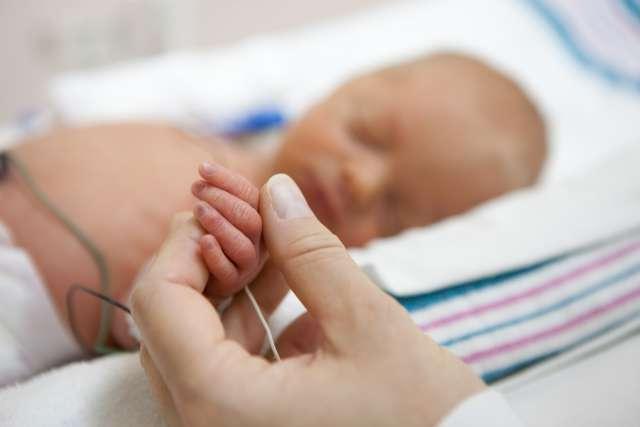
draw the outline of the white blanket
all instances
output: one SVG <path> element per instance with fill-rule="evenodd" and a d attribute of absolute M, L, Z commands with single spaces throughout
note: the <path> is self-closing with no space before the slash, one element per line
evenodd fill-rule
<path fill-rule="evenodd" d="M 79 362 L 34 378 L 27 382 L 0 390 L 0 425 L 7 427 L 47 426 L 52 427 L 97 427 L 101 426 L 136 427 L 161 427 L 165 424 L 153 399 L 136 354 L 107 357 L 89 362 Z"/>
<path fill-rule="evenodd" d="M 18 386 L 0 391 L 0 425 L 5 427 L 45 426 L 50 427 L 161 427 L 165 425 L 159 413 L 159 409 L 152 397 L 136 353 L 107 357 L 88 363 L 77 363 L 35 378 Z M 620 427 L 636 427 L 640 416 L 640 406 L 636 397 L 640 394 L 640 370 L 637 361 L 640 356 L 640 334 L 631 339 L 585 358 L 562 369 L 555 369 L 548 374 L 524 381 L 510 387 L 500 387 L 522 420 L 530 427 L 564 427 L 570 425 L 585 427 L 615 426 Z M 566 355 L 564 362 L 575 359 L 576 355 Z"/>

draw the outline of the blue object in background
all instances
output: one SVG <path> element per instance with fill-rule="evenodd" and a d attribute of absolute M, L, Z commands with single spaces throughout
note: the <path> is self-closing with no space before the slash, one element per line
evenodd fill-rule
<path fill-rule="evenodd" d="M 551 0 L 524 0 L 542 17 L 557 35 L 574 59 L 588 69 L 610 82 L 630 88 L 635 91 L 640 92 L 640 76 L 628 74 L 620 70 L 613 64 L 601 59 L 594 55 L 590 48 L 577 38 L 570 21 L 555 9 Z M 640 2 L 636 0 L 612 0 L 611 7 L 620 6 L 634 22 L 630 25 L 635 29 L 640 28 Z M 576 1 L 574 7 L 578 8 L 587 6 Z M 614 31 L 617 27 L 611 27 L 608 31 Z"/>
<path fill-rule="evenodd" d="M 272 106 L 267 106 L 251 110 L 247 114 L 229 122 L 222 127 L 219 132 L 228 137 L 234 137 L 266 131 L 283 127 L 287 121 L 285 114 L 278 107 Z"/>

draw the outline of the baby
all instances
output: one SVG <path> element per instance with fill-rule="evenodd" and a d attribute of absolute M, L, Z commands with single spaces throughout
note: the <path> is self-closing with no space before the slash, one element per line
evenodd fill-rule
<path fill-rule="evenodd" d="M 346 83 L 288 128 L 280 145 L 249 148 L 186 134 L 170 127 L 147 124 L 124 124 L 60 130 L 17 147 L 12 154 L 22 160 L 52 201 L 89 235 L 104 254 L 112 277 L 110 293 L 124 304 L 136 273 L 164 239 L 172 212 L 191 209 L 208 234 L 201 241 L 203 256 L 215 280 L 210 291 L 216 296 L 230 295 L 249 283 L 260 269 L 266 256 L 260 250 L 260 218 L 257 208 L 258 190 L 272 174 L 283 172 L 295 179 L 318 218 L 348 246 L 362 245 L 377 237 L 394 235 L 409 227 L 423 226 L 464 211 L 488 199 L 535 183 L 546 153 L 544 123 L 530 100 L 512 80 L 477 60 L 456 54 L 437 54 L 367 74 Z M 22 247 L 34 261 L 59 317 L 64 320 L 68 311 L 65 300 L 72 282 L 98 288 L 96 271 L 84 248 L 44 209 L 35 202 L 24 185 L 12 170 L 0 185 L 0 217 L 18 246 Z M 76 322 L 85 343 L 94 343 L 100 318 L 98 302 L 86 297 L 75 306 Z M 111 330 L 115 342 L 123 346 L 129 342 L 126 324 L 118 312 Z M 198 204 L 183 191 L 193 180 L 195 167 L 206 159 L 210 162 L 199 169 L 201 180 L 192 186 Z"/>

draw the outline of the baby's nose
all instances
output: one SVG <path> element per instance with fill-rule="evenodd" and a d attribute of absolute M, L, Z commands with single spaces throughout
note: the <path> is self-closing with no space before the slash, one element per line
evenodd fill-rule
<path fill-rule="evenodd" d="M 342 176 L 352 200 L 353 203 L 357 209 L 366 209 L 371 207 L 383 192 L 387 183 L 388 178 L 388 168 L 384 159 L 373 156 L 367 156 L 350 160 L 343 165 Z"/>

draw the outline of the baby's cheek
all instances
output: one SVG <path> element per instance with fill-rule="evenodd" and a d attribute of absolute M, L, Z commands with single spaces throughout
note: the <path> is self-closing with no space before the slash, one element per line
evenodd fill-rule
<path fill-rule="evenodd" d="M 337 229 L 333 231 L 347 247 L 356 246 L 361 246 L 374 239 L 381 236 L 380 226 L 377 217 L 371 216 L 366 217 L 352 218 L 347 220 Z"/>

